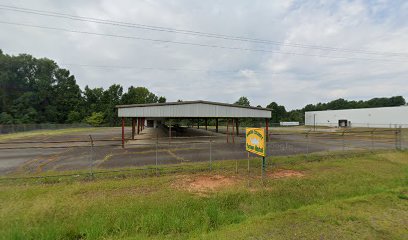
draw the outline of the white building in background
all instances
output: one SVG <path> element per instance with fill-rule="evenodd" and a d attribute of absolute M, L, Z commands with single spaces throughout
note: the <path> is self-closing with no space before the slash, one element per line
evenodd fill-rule
<path fill-rule="evenodd" d="M 356 109 L 333 110 L 305 112 L 305 125 L 312 126 L 350 127 L 361 127 L 384 128 L 392 128 L 399 127 L 408 128 L 408 106 L 399 106 L 395 107 L 368 108 Z"/>
<path fill-rule="evenodd" d="M 300 122 L 280 122 L 280 126 L 299 126 L 300 124 Z"/>

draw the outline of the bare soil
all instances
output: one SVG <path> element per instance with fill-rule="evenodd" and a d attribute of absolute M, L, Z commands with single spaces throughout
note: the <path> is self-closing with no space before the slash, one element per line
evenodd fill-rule
<path fill-rule="evenodd" d="M 201 195 L 205 195 L 208 193 L 227 188 L 236 185 L 245 179 L 235 176 L 226 176 L 216 174 L 218 175 L 185 175 L 179 176 L 175 182 L 172 185 L 173 188 L 190 192 L 195 193 Z M 275 171 L 267 173 L 267 176 L 272 179 L 276 179 L 296 177 L 302 177 L 306 175 L 299 171 L 280 169 Z"/>

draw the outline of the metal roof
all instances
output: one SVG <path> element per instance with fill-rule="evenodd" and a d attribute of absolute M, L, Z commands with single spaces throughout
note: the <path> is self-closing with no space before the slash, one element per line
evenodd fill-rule
<path fill-rule="evenodd" d="M 251 107 L 232 104 L 214 102 L 198 100 L 199 101 L 190 101 L 176 102 L 160 103 L 142 104 L 120 105 L 116 106 L 118 109 L 118 117 L 140 117 L 165 118 L 172 117 L 176 118 L 200 117 L 209 117 L 252 118 L 271 118 L 271 113 L 272 109 L 256 107 Z"/>
<path fill-rule="evenodd" d="M 147 107 L 154 106 L 173 105 L 193 104 L 200 103 L 214 105 L 226 106 L 231 107 L 236 107 L 254 109 L 258 109 L 272 111 L 272 109 L 266 108 L 249 106 L 245 106 L 234 104 L 222 103 L 218 102 L 206 101 L 201 100 L 197 100 L 195 101 L 188 101 L 174 102 L 158 103 L 138 104 L 121 105 L 117 105 L 116 108 L 120 108 L 139 107 Z"/>

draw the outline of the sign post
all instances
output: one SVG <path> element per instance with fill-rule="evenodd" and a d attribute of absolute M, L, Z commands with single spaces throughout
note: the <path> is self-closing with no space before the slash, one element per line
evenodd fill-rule
<path fill-rule="evenodd" d="M 262 159 L 262 178 L 264 174 L 266 169 L 266 163 L 265 156 L 263 156 Z"/>
<path fill-rule="evenodd" d="M 246 150 L 249 152 L 262 156 L 262 177 L 263 177 L 266 167 L 266 162 L 265 158 L 266 154 L 266 146 L 265 129 L 261 128 L 246 128 Z"/>

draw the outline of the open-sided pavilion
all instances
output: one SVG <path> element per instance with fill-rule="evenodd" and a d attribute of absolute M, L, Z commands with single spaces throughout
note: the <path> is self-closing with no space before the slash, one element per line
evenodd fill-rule
<path fill-rule="evenodd" d="M 121 105 L 115 106 L 118 110 L 118 117 L 122 117 L 122 146 L 124 146 L 125 140 L 125 118 L 132 118 L 132 139 L 147 125 L 152 127 L 156 127 L 158 122 L 175 119 L 196 119 L 197 123 L 201 119 L 205 119 L 205 127 L 207 130 L 207 125 L 208 119 L 215 119 L 216 123 L 216 132 L 218 132 L 218 119 L 227 119 L 227 129 L 231 122 L 232 124 L 232 135 L 239 134 L 239 118 L 249 118 L 264 119 L 265 121 L 266 136 L 268 136 L 268 130 L 269 120 L 272 116 L 272 110 L 267 108 L 240 106 L 240 105 L 222 103 L 198 100 L 200 101 L 189 101 L 147 104 L 141 104 Z M 171 123 L 169 129 L 169 137 L 171 137 Z M 237 131 L 233 131 L 235 127 Z"/>

